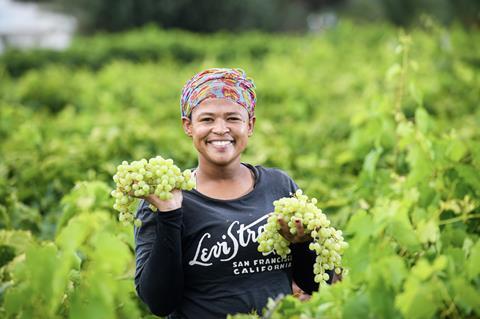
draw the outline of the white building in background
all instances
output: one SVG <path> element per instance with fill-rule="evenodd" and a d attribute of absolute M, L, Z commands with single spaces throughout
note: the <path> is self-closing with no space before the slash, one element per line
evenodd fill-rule
<path fill-rule="evenodd" d="M 0 53 L 4 51 L 6 47 L 27 48 L 50 48 L 60 50 L 66 48 L 69 44 L 77 25 L 76 19 L 72 17 L 65 15 L 48 11 L 36 3 L 25 3 L 15 2 L 11 0 L 0 0 Z"/>
<path fill-rule="evenodd" d="M 307 22 L 308 28 L 310 32 L 318 33 L 334 27 L 338 22 L 338 18 L 336 14 L 333 12 L 324 12 L 322 13 L 315 13 L 309 14 L 307 18 Z"/>

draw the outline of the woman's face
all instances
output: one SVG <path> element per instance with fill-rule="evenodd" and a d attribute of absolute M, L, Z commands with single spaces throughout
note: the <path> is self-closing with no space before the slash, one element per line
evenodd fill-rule
<path fill-rule="evenodd" d="M 252 135 L 255 121 L 254 117 L 250 119 L 246 109 L 232 100 L 219 98 L 211 98 L 204 101 L 194 108 L 191 115 L 191 119 L 185 118 L 182 119 L 184 129 L 187 135 L 191 136 L 195 147 L 199 153 L 200 161 L 220 166 L 226 166 L 236 161 L 240 162 L 240 158 L 241 154 L 247 146 L 248 138 Z"/>

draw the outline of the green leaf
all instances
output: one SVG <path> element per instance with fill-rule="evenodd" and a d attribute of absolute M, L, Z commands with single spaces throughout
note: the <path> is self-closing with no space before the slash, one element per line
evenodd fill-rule
<path fill-rule="evenodd" d="M 405 318 L 418 319 L 429 319 L 433 317 L 437 311 L 438 308 L 441 304 L 438 298 L 438 291 L 435 286 L 428 282 L 427 283 L 421 282 L 411 277 L 406 283 L 404 291 L 395 298 L 395 307 L 398 308 Z"/>
<path fill-rule="evenodd" d="M 415 129 L 412 123 L 406 121 L 402 121 L 397 125 L 396 132 L 397 134 L 400 138 L 397 144 L 399 149 L 403 150 L 410 146 L 411 144 L 415 142 L 414 133 L 415 133 Z"/>
<path fill-rule="evenodd" d="M 350 297 L 346 302 L 343 307 L 343 318 L 347 319 L 354 318 L 368 318 L 370 313 L 368 300 L 366 295 L 364 293 L 360 293 Z"/>
<path fill-rule="evenodd" d="M 403 218 L 397 215 L 389 224 L 387 227 L 388 233 L 402 246 L 413 252 L 420 249 L 419 241 L 418 241 L 416 233 L 413 228 L 408 218 Z"/>
<path fill-rule="evenodd" d="M 93 253 L 92 258 L 101 264 L 96 268 L 106 270 L 109 274 L 116 275 L 121 275 L 125 271 L 125 267 L 131 259 L 131 257 L 128 246 L 111 233 L 105 232 L 99 232 L 92 239 L 92 243 L 96 249 Z"/>
<path fill-rule="evenodd" d="M 115 318 L 114 312 L 114 308 L 112 304 L 104 299 L 101 292 L 98 289 L 92 288 L 84 291 L 83 297 L 74 298 L 70 310 L 70 319 L 78 319 L 89 318 L 94 319 L 111 318 Z M 104 287 L 105 290 L 108 286 Z M 99 280 L 102 278 L 96 278 Z"/>
<path fill-rule="evenodd" d="M 68 223 L 68 221 L 78 213 L 104 209 L 108 209 L 113 205 L 113 201 L 110 195 L 110 189 L 108 185 L 103 182 L 97 181 L 87 182 L 78 182 L 70 192 L 62 198 L 61 203 L 63 208 L 63 212 L 57 224 L 57 233 Z"/>
<path fill-rule="evenodd" d="M 350 234 L 355 235 L 357 239 L 369 237 L 372 233 L 373 229 L 372 224 L 373 223 L 372 218 L 365 210 L 360 210 L 352 216 L 346 227 L 346 232 Z"/>
<path fill-rule="evenodd" d="M 441 235 L 441 240 L 443 245 L 446 246 L 462 247 L 464 242 L 464 240 L 467 235 L 466 231 L 462 228 L 454 227 L 454 225 L 446 225 L 443 229 Z"/>
<path fill-rule="evenodd" d="M 395 296 L 393 289 L 387 287 L 386 283 L 381 276 L 376 275 L 376 278 L 370 279 L 368 285 L 368 297 L 370 309 L 371 314 L 378 318 L 393 318 L 399 315 L 394 306 Z"/>
<path fill-rule="evenodd" d="M 69 220 L 70 221 L 66 226 L 62 228 L 59 234 L 56 239 L 56 243 L 61 247 L 66 250 L 74 250 L 78 248 L 86 238 L 91 230 L 92 226 L 86 219 L 84 215 L 80 215 Z"/>
<path fill-rule="evenodd" d="M 410 146 L 408 151 L 407 158 L 410 167 L 410 171 L 408 175 L 408 181 L 409 185 L 413 186 L 423 181 L 431 176 L 433 168 L 431 159 L 424 149 L 421 148 L 420 145 L 414 144 Z"/>
<path fill-rule="evenodd" d="M 465 263 L 466 265 L 465 255 L 464 251 L 460 248 L 451 247 L 447 247 L 444 251 L 444 255 L 447 257 L 448 261 L 448 272 L 451 274 L 457 274 L 457 273 L 465 271 Z"/>
<path fill-rule="evenodd" d="M 429 278 L 432 274 L 434 271 L 433 267 L 429 264 L 427 260 L 423 259 L 420 259 L 415 265 L 412 269 L 412 274 L 414 275 L 421 280 L 425 280 Z"/>
<path fill-rule="evenodd" d="M 425 109 L 421 107 L 418 107 L 415 112 L 415 119 L 416 125 L 422 133 L 427 133 L 430 129 L 432 124 L 429 115 Z"/>
<path fill-rule="evenodd" d="M 468 258 L 466 265 L 468 277 L 472 280 L 477 277 L 480 273 L 480 240 L 477 240 L 477 241 L 470 251 L 470 255 Z"/>
<path fill-rule="evenodd" d="M 448 259 L 446 256 L 442 255 L 439 255 L 435 260 L 433 264 L 433 267 L 434 271 L 439 272 L 443 270 L 447 267 L 448 263 Z"/>
<path fill-rule="evenodd" d="M 381 271 L 384 281 L 390 285 L 394 290 L 399 290 L 405 278 L 407 277 L 408 273 L 404 260 L 400 257 L 396 255 L 392 255 L 377 261 L 381 266 Z"/>
<path fill-rule="evenodd" d="M 384 150 L 380 147 L 374 149 L 369 152 L 365 158 L 363 166 L 363 171 L 365 171 L 369 177 L 369 178 L 373 178 L 375 171 L 377 163 L 383 151 Z"/>
<path fill-rule="evenodd" d="M 20 313 L 22 308 L 24 307 L 25 300 L 29 300 L 30 293 L 25 285 L 17 287 L 8 289 L 5 294 L 4 299 L 3 306 L 6 312 L 7 318 L 16 314 Z"/>
<path fill-rule="evenodd" d="M 32 235 L 29 231 L 15 230 L 0 230 L 0 242 L 6 245 L 11 246 L 15 248 L 17 255 L 25 252 L 27 248 L 31 246 L 34 242 Z"/>
<path fill-rule="evenodd" d="M 463 278 L 459 276 L 459 277 L 452 279 L 452 285 L 454 292 L 455 303 L 462 305 L 466 310 L 466 314 L 472 310 L 480 317 L 480 292 L 471 285 Z"/>
<path fill-rule="evenodd" d="M 349 274 L 353 282 L 365 282 L 365 272 L 368 268 L 371 261 L 371 251 L 370 242 L 367 237 L 362 240 L 356 240 L 352 241 L 349 247 L 344 254 L 343 258 L 343 262 L 346 267 L 353 270 Z"/>
<path fill-rule="evenodd" d="M 471 166 L 469 166 L 464 164 L 460 164 L 455 166 L 455 169 L 461 177 L 468 185 L 472 187 L 474 191 L 478 194 L 480 194 L 480 174 L 479 170 Z"/>
<path fill-rule="evenodd" d="M 466 154 L 468 150 L 465 144 L 460 140 L 456 139 L 453 139 L 449 141 L 448 146 L 446 152 L 447 157 L 451 160 L 455 162 L 459 162 Z"/>
<path fill-rule="evenodd" d="M 52 243 L 48 243 L 44 245 L 33 245 L 27 249 L 25 261 L 15 268 L 14 276 L 17 281 L 16 285 L 7 290 L 5 297 L 5 307 L 8 314 L 20 313 L 34 317 L 40 317 L 53 318 L 63 300 L 68 281 L 69 265 L 70 261 L 59 258 L 56 246 Z"/>
<path fill-rule="evenodd" d="M 418 242 L 415 237 L 415 234 L 412 227 L 406 223 L 403 223 L 397 220 L 394 220 L 389 227 L 389 231 L 395 240 L 397 240 L 400 245 L 403 246 L 412 251 L 417 251 L 419 248 Z"/>
<path fill-rule="evenodd" d="M 420 220 L 417 225 L 416 233 L 421 243 L 434 243 L 438 240 L 439 236 L 439 232 L 438 223 L 432 220 L 427 221 L 423 220 Z"/>
<path fill-rule="evenodd" d="M 396 63 L 389 67 L 389 68 L 386 73 L 386 76 L 387 80 L 391 81 L 394 77 L 398 76 L 401 72 L 402 68 L 398 63 Z"/>

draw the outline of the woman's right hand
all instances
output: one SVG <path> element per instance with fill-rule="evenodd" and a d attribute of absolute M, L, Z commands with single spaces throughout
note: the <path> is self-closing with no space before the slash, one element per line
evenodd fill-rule
<path fill-rule="evenodd" d="M 160 212 L 165 212 L 175 210 L 181 207 L 183 198 L 182 191 L 177 189 L 176 189 L 172 191 L 172 193 L 173 197 L 171 199 L 167 200 L 162 200 L 157 196 L 153 194 L 148 195 L 143 197 L 140 197 L 146 200 L 151 204 L 155 206 Z"/>

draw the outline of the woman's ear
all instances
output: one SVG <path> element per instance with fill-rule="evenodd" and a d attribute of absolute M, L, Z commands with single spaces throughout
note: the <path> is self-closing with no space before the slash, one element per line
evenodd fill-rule
<path fill-rule="evenodd" d="M 249 118 L 249 119 L 248 136 L 252 136 L 253 134 L 255 123 L 256 119 L 254 115 L 253 117 Z"/>
<path fill-rule="evenodd" d="M 192 122 L 190 118 L 184 116 L 183 118 L 182 116 L 182 124 L 184 131 L 187 135 L 191 137 L 192 135 L 192 130 L 191 128 Z"/>

